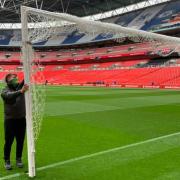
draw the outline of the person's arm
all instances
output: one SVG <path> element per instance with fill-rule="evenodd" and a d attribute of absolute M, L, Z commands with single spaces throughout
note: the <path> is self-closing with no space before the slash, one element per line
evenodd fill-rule
<path fill-rule="evenodd" d="M 1 94 L 1 97 L 5 100 L 11 100 L 15 99 L 20 95 L 22 94 L 21 90 L 15 91 L 11 91 L 8 89 L 4 89 Z"/>
<path fill-rule="evenodd" d="M 15 100 L 19 95 L 24 94 L 27 90 L 28 92 L 29 86 L 26 84 L 24 84 L 22 88 L 19 90 L 15 91 L 11 91 L 8 89 L 4 89 L 1 94 L 1 97 L 5 100 Z"/>

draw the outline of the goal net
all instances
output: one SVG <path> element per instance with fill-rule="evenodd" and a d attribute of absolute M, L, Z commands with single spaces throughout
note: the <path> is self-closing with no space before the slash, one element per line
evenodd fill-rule
<path fill-rule="evenodd" d="M 154 46 L 151 48 L 155 48 L 164 44 L 170 44 L 173 51 L 179 51 L 180 47 L 180 39 L 175 37 L 171 37 L 129 28 L 123 27 L 119 25 L 108 23 L 89 20 L 82 18 L 63 13 L 56 13 L 22 6 L 21 11 L 22 33 L 22 44 L 23 62 L 25 78 L 25 82 L 30 85 L 30 91 L 26 95 L 27 126 L 28 153 L 29 169 L 29 176 L 35 176 L 35 152 L 34 141 L 37 137 L 39 130 L 43 112 L 44 104 L 44 94 L 43 90 L 42 85 L 44 81 L 42 73 L 40 73 L 39 68 L 40 61 L 36 59 L 35 47 L 39 44 L 44 43 L 51 40 L 56 40 L 63 34 L 77 33 L 82 35 L 85 38 L 90 36 L 94 37 L 102 33 L 106 37 L 111 37 L 114 41 L 119 42 L 123 42 L 127 38 L 134 42 L 150 42 Z M 165 56 L 166 54 L 161 53 L 162 56 Z"/>

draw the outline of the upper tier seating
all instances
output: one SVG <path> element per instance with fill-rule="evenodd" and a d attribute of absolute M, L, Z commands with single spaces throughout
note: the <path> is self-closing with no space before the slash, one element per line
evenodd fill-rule
<path fill-rule="evenodd" d="M 180 0 L 169 1 L 169 2 L 141 9 L 127 13 L 114 17 L 109 18 L 107 19 L 103 19 L 103 21 L 117 24 L 128 27 L 145 30 L 147 31 L 163 29 L 164 28 L 176 28 L 180 27 L 179 15 L 180 11 Z M 105 34 L 99 33 L 101 34 L 86 34 L 82 32 L 78 32 L 77 30 L 69 30 L 69 32 L 63 29 L 63 30 L 60 29 L 58 34 L 50 37 L 48 40 L 43 40 L 40 42 L 33 45 L 38 46 L 56 46 L 76 44 L 88 43 L 107 40 L 108 39 L 116 39 L 117 36 L 109 33 Z M 4 47 L 5 46 L 21 46 L 21 33 L 20 29 L 16 29 L 12 30 L 8 29 L 6 30 L 0 30 L 0 45 Z M 89 27 L 92 28 L 94 27 Z"/>

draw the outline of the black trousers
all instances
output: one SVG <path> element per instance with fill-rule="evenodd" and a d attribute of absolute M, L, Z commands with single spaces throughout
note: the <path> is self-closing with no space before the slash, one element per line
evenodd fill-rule
<path fill-rule="evenodd" d="M 26 125 L 26 121 L 25 116 L 24 118 L 18 119 L 5 119 L 4 122 L 5 141 L 4 148 L 4 159 L 6 160 L 10 160 L 10 157 L 11 149 L 14 139 L 16 139 L 16 159 L 18 159 L 22 157 L 23 146 L 25 137 Z"/>

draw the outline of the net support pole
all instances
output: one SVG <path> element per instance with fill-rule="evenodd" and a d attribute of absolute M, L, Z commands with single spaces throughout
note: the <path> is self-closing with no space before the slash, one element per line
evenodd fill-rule
<path fill-rule="evenodd" d="M 28 36 L 28 27 L 27 14 L 26 7 L 21 7 L 21 14 L 22 32 L 22 56 L 23 60 L 24 76 L 25 83 L 29 85 L 29 92 L 28 90 L 25 94 L 26 115 L 26 120 L 27 136 L 27 140 L 28 158 L 28 171 L 29 177 L 33 177 L 36 175 L 35 168 L 35 151 L 34 134 L 33 130 L 32 113 L 32 99 L 30 79 L 31 77 L 30 72 L 31 74 L 31 65 L 33 56 L 32 53 L 32 45 L 27 41 L 29 41 Z"/>

